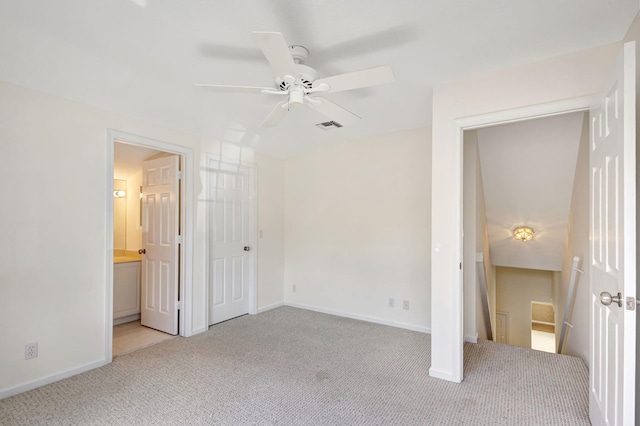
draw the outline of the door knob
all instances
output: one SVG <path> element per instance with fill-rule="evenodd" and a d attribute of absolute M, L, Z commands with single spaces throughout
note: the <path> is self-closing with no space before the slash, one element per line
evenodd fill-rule
<path fill-rule="evenodd" d="M 146 253 L 146 249 L 139 249 L 138 252 L 140 254 L 144 254 Z"/>
<path fill-rule="evenodd" d="M 248 246 L 244 246 L 244 251 L 248 251 L 246 252 L 250 251 L 250 247 Z"/>
<path fill-rule="evenodd" d="M 622 296 L 620 292 L 618 292 L 617 296 L 613 296 L 608 292 L 605 291 L 600 293 L 600 300 L 603 305 L 608 306 L 613 302 L 613 303 L 617 303 L 619 307 L 622 307 Z"/>

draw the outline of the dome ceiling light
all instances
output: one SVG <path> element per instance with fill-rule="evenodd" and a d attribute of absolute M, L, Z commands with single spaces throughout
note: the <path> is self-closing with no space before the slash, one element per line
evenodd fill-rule
<path fill-rule="evenodd" d="M 530 241 L 533 239 L 534 231 L 531 227 L 523 226 L 516 228 L 513 233 L 515 239 L 523 242 Z"/>

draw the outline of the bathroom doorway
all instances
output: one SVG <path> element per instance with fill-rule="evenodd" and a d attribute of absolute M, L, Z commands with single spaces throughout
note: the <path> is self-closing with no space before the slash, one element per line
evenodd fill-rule
<path fill-rule="evenodd" d="M 191 196 L 187 187 L 185 170 L 191 162 L 191 150 L 148 139 L 109 131 L 108 143 L 113 155 L 112 171 L 113 193 L 109 193 L 112 233 L 107 249 L 112 264 L 107 279 L 108 292 L 107 333 L 106 352 L 109 359 L 173 338 L 177 335 L 187 335 L 185 318 L 190 308 L 183 303 L 191 285 L 187 267 L 191 264 L 190 251 L 186 247 L 185 241 L 191 241 L 187 198 Z"/>
<path fill-rule="evenodd" d="M 169 153 L 146 147 L 128 144 L 116 141 L 114 145 L 114 236 L 113 240 L 114 262 L 113 285 L 113 358 L 155 344 L 173 337 L 173 335 L 153 328 L 141 322 L 142 308 L 141 303 L 144 299 L 142 262 L 146 253 L 143 242 L 143 168 L 146 161 L 173 156 Z"/>
<path fill-rule="evenodd" d="M 177 337 L 142 325 L 140 320 L 137 320 L 113 326 L 113 332 L 112 355 L 115 358 L 171 339 Z"/>

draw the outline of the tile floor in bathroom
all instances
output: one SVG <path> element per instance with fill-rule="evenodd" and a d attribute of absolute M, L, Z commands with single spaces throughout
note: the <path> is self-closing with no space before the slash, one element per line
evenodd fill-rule
<path fill-rule="evenodd" d="M 120 356 L 176 337 L 141 325 L 140 320 L 118 325 L 113 327 L 113 358 Z"/>

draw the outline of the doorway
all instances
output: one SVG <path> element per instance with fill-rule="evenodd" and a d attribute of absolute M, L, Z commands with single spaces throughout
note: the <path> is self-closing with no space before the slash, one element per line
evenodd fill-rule
<path fill-rule="evenodd" d="M 463 263 L 465 340 L 472 341 L 474 336 L 490 340 L 492 335 L 507 334 L 511 345 L 531 348 L 531 302 L 542 301 L 563 309 L 568 275 L 561 272 L 572 267 L 566 261 L 576 255 L 584 256 L 588 250 L 588 230 L 586 222 L 575 219 L 588 210 L 588 156 L 582 155 L 588 152 L 589 119 L 583 111 L 567 113 L 464 131 L 463 194 Z M 499 320 L 496 311 L 510 313 L 508 333 L 493 333 Z M 533 229 L 532 239 L 517 239 L 514 231 L 523 227 Z M 578 233 L 583 234 L 579 244 L 567 245 L 568 237 Z M 586 320 L 578 325 L 586 332 Z M 482 283 L 486 283 L 486 291 L 479 291 Z M 484 313 L 483 305 L 490 308 Z"/>
<path fill-rule="evenodd" d="M 590 336 L 590 354 L 618 354 L 613 363 L 604 362 L 602 358 L 590 356 L 590 415 L 598 423 L 604 423 L 602 412 L 614 413 L 632 425 L 634 416 L 636 341 L 636 231 L 636 181 L 633 176 L 636 170 L 635 109 L 635 42 L 624 44 L 605 79 L 592 81 L 590 88 L 595 91 L 600 84 L 599 95 L 521 107 L 523 99 L 544 101 L 557 98 L 557 87 L 538 87 L 541 92 L 535 94 L 522 78 L 532 78 L 520 70 L 509 75 L 509 83 L 503 85 L 493 78 L 488 88 L 473 83 L 441 91 L 439 99 L 443 109 L 436 119 L 433 132 L 433 155 L 442 161 L 433 163 L 433 197 L 441 202 L 432 209 L 432 281 L 449 284 L 432 286 L 432 318 L 442 317 L 442 323 L 432 327 L 432 365 L 429 370 L 430 376 L 456 382 L 463 381 L 463 275 L 458 264 L 462 259 L 462 137 L 465 130 L 592 108 L 592 135 L 616 135 L 616 142 L 595 141 L 594 147 L 605 146 L 617 151 L 608 157 L 617 159 L 609 164 L 609 182 L 621 185 L 606 193 L 617 197 L 606 198 L 592 189 L 602 191 L 604 175 L 601 158 L 590 154 L 590 161 L 599 161 L 592 167 L 594 180 L 589 183 L 590 196 L 595 196 L 597 209 L 587 209 L 591 229 L 597 223 L 598 236 L 589 240 L 590 250 L 601 256 L 605 242 L 618 243 L 608 253 L 625 254 L 624 270 L 615 269 L 618 282 L 607 291 L 594 276 L 596 263 L 589 254 L 589 308 L 598 313 L 590 318 L 597 322 L 595 330 L 612 330 L 608 333 L 601 332 L 598 337 L 605 337 L 601 345 Z M 507 95 L 464 105 L 469 93 L 496 94 L 504 86 L 513 91 Z M 552 77 L 556 70 L 563 73 L 563 79 L 576 74 L 578 68 L 567 70 L 556 64 L 540 64 L 539 73 Z M 600 319 L 609 319 L 613 309 L 625 328 L 600 323 Z M 616 212 L 616 220 L 606 220 L 600 214 L 606 207 Z M 568 96 L 589 93 L 572 85 L 564 94 Z M 616 229 L 615 238 L 607 239 L 605 226 Z M 607 115 L 617 120 L 615 133 L 608 131 L 614 128 L 607 121 Z M 623 296 L 629 299 L 629 309 L 622 309 L 626 300 Z M 486 113 L 488 109 L 496 110 L 502 107 L 500 112 Z M 624 205 L 616 206 L 612 201 L 620 201 Z M 593 381 L 604 376 L 608 381 Z M 605 403 L 600 396 L 611 397 Z M 604 264 L 597 258 L 597 268 Z M 612 178 L 614 169 L 618 178 Z M 602 207 L 603 200 L 610 204 Z M 602 71 L 609 67 L 608 61 Z"/>
<path fill-rule="evenodd" d="M 497 311 L 496 314 L 496 320 L 495 331 L 496 329 L 495 337 L 495 341 L 500 343 L 509 344 L 509 313 Z"/>
<path fill-rule="evenodd" d="M 555 326 L 556 322 L 553 304 L 544 302 L 532 301 L 531 304 L 531 349 L 552 353 L 556 353 L 556 333 Z"/>
<path fill-rule="evenodd" d="M 174 337 L 173 333 L 183 336 L 190 335 L 191 306 L 185 302 L 191 293 L 192 285 L 191 279 L 192 251 L 189 246 L 193 235 L 191 204 L 193 196 L 189 179 L 192 175 L 193 156 L 191 149 L 111 130 L 107 134 L 108 163 L 107 256 L 107 297 L 105 358 L 109 361 L 116 356 Z M 154 262 L 146 252 L 149 247 L 152 218 L 152 208 L 150 203 L 142 198 L 142 187 L 153 180 L 153 174 L 149 172 L 149 164 L 162 163 L 168 161 L 176 164 L 171 180 L 176 183 L 171 190 L 173 195 L 164 197 L 175 205 L 174 224 L 166 235 L 172 235 L 175 257 L 170 261 Z M 144 311 L 150 308 L 169 314 L 175 322 L 168 334 L 142 326 L 140 320 L 145 318 Z M 152 299 L 146 285 L 151 280 L 163 286 L 162 292 L 156 290 L 154 295 L 169 294 L 165 299 Z M 157 280 L 167 275 L 175 277 L 171 285 L 175 292 L 167 291 L 166 279 Z M 118 228 L 119 214 L 124 216 L 123 230 Z M 154 264 L 162 264 L 163 271 L 154 273 Z M 163 169 L 157 168 L 164 181 L 167 175 Z M 118 209 L 113 207 L 123 203 L 126 207 Z M 145 194 L 152 192 L 145 188 Z"/>
<path fill-rule="evenodd" d="M 113 245 L 114 257 L 113 290 L 113 358 L 171 338 L 173 334 L 165 332 L 142 316 L 147 313 L 142 309 L 145 304 L 146 285 L 145 267 L 148 263 L 144 235 L 145 221 L 150 215 L 143 212 L 150 209 L 143 197 L 143 184 L 146 166 L 150 161 L 169 157 L 173 154 L 142 146 L 127 144 L 117 141 L 114 144 L 114 241 Z"/>

